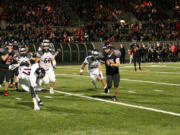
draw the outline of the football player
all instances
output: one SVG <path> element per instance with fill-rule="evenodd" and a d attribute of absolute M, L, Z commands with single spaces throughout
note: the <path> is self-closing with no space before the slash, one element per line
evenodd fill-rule
<path fill-rule="evenodd" d="M 43 104 L 41 100 L 36 92 L 36 90 L 39 86 L 38 84 L 38 80 L 43 78 L 45 75 L 45 70 L 43 68 L 39 68 L 38 64 L 35 64 L 30 67 L 23 68 L 22 73 L 21 71 L 21 76 L 19 76 L 19 83 L 24 90 L 31 93 L 32 98 L 34 105 L 34 110 L 40 110 L 40 107 L 38 107 L 43 105 Z"/>
<path fill-rule="evenodd" d="M 11 81 L 10 86 L 12 89 L 13 85 L 13 80 L 15 85 L 15 90 L 18 90 L 18 67 L 16 68 L 13 70 L 12 69 L 11 76 Z M 11 41 L 13 45 L 13 50 L 14 54 L 12 60 L 12 64 L 17 64 L 18 63 L 17 58 L 18 53 L 19 55 L 18 48 L 19 43 L 16 41 Z"/>
<path fill-rule="evenodd" d="M 19 72 L 18 79 L 19 83 L 24 90 L 30 92 L 32 97 L 32 99 L 34 103 L 34 110 L 40 110 L 39 105 L 43 105 L 42 102 L 38 96 L 35 91 L 39 86 L 37 81 L 45 76 L 45 70 L 43 68 L 39 68 L 38 64 L 35 64 L 31 66 L 30 59 L 30 55 L 27 54 L 27 51 L 25 46 L 24 46 L 20 48 L 19 49 L 19 54 L 20 54 L 18 58 L 18 62 L 20 66 L 19 67 Z"/>
<path fill-rule="evenodd" d="M 117 101 L 117 92 L 120 80 L 119 65 L 120 67 L 120 60 L 119 58 L 121 54 L 119 50 L 117 50 L 114 48 L 108 45 L 106 45 L 103 47 L 103 51 L 104 51 L 101 57 L 102 60 L 104 61 L 106 69 L 106 80 L 108 89 L 110 89 L 112 86 L 112 82 L 114 83 L 113 100 L 116 101 Z M 108 94 L 108 91 L 105 91 L 105 93 L 107 92 Z"/>
<path fill-rule="evenodd" d="M 108 90 L 107 87 L 107 85 L 104 79 L 103 80 L 103 75 L 101 69 L 101 64 L 99 60 L 99 51 L 96 49 L 95 48 L 92 52 L 92 55 L 86 57 L 84 61 L 81 66 L 80 73 L 80 75 L 82 75 L 84 70 L 85 66 L 88 65 L 88 73 L 90 77 L 95 88 L 97 88 L 97 86 L 96 81 L 99 80 L 100 80 L 106 92 Z"/>
<path fill-rule="evenodd" d="M 43 43 L 42 45 L 42 49 L 40 52 L 39 50 L 36 56 L 37 58 L 36 57 L 36 62 L 39 62 L 39 65 L 40 67 L 45 69 L 46 73 L 45 77 L 41 80 L 40 79 L 40 84 L 42 84 L 42 80 L 46 85 L 49 84 L 50 84 L 50 94 L 54 94 L 54 89 L 55 79 L 56 81 L 55 76 L 55 74 L 53 68 L 54 67 L 56 66 L 55 57 L 49 49 L 50 49 L 49 47 L 49 43 Z"/>

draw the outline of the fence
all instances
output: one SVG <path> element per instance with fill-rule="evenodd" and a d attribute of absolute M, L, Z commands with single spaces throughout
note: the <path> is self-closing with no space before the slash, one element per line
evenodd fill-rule
<path fill-rule="evenodd" d="M 91 42 L 89 43 L 84 44 L 78 43 L 55 43 L 54 45 L 56 50 L 59 49 L 60 49 L 60 53 L 57 55 L 56 60 L 58 64 L 78 64 L 84 61 L 85 57 L 91 54 L 91 50 L 95 48 L 101 51 L 103 43 L 101 42 Z M 151 42 L 140 42 L 138 43 L 139 45 L 144 44 L 148 46 L 153 45 L 154 45 L 158 42 L 163 46 L 164 45 L 169 44 L 169 46 L 173 45 L 171 44 L 180 45 L 180 41 L 149 41 Z M 132 42 L 114 42 L 113 45 L 116 49 L 119 49 L 119 45 L 122 43 L 124 45 L 126 52 L 126 61 L 130 60 L 129 59 L 128 50 Z M 37 51 L 36 50 L 38 49 L 39 45 L 39 44 L 36 43 L 32 46 L 31 50 Z"/>

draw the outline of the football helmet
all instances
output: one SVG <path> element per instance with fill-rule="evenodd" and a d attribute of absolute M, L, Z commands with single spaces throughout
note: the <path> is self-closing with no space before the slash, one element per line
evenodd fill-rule
<path fill-rule="evenodd" d="M 45 75 L 45 70 L 42 68 L 37 68 L 35 72 L 38 78 L 43 78 Z"/>
<path fill-rule="evenodd" d="M 95 50 L 92 50 L 92 55 L 97 56 L 99 55 L 99 51 L 97 49 L 93 49 Z"/>

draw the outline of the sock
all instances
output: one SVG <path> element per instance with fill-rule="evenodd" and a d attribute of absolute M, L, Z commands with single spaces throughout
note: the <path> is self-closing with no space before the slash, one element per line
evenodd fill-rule
<path fill-rule="evenodd" d="M 13 79 L 12 77 L 10 85 L 11 84 L 13 84 Z"/>
<path fill-rule="evenodd" d="M 53 87 L 49 87 L 51 88 L 49 89 L 53 91 L 54 90 Z"/>
<path fill-rule="evenodd" d="M 40 99 L 36 93 L 36 97 L 35 97 L 38 102 L 40 101 Z"/>
<path fill-rule="evenodd" d="M 36 98 L 33 98 L 34 106 L 38 106 L 38 104 Z"/>
<path fill-rule="evenodd" d="M 15 83 L 15 87 L 18 87 L 18 83 L 16 81 Z"/>
<path fill-rule="evenodd" d="M 43 80 L 41 78 L 39 81 L 39 85 L 42 86 L 42 84 Z"/>
<path fill-rule="evenodd" d="M 96 87 L 97 87 L 96 82 L 95 80 L 92 80 L 93 85 Z"/>

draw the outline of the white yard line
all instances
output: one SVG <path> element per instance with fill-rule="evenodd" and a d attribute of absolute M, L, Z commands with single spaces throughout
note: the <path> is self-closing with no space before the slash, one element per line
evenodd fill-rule
<path fill-rule="evenodd" d="M 55 90 L 56 93 L 64 94 L 66 95 L 78 97 L 84 98 L 92 100 L 104 102 L 114 104 L 116 104 L 129 107 L 140 109 L 145 110 L 156 112 L 157 112 L 170 115 L 176 116 L 180 117 L 180 114 L 178 113 L 166 111 L 158 109 L 151 108 L 142 106 L 134 105 L 121 102 L 116 102 L 108 100 L 101 99 L 99 98 L 95 98 L 87 96 L 82 96 L 84 95 L 70 93 L 66 92 L 60 91 Z"/>
<path fill-rule="evenodd" d="M 165 85 L 172 86 L 176 86 L 180 87 L 180 84 L 169 83 L 161 82 L 145 81 L 141 80 L 135 80 L 129 79 L 123 78 L 125 79 L 120 79 L 124 81 L 136 82 L 145 83 L 154 84 Z M 64 76 L 69 77 L 67 76 L 72 77 L 88 77 L 90 76 L 82 75 L 83 76 L 78 75 L 66 74 L 55 74 L 60 76 Z"/>
<path fill-rule="evenodd" d="M 49 99 L 52 99 L 54 97 L 50 96 L 43 96 Z"/>
<path fill-rule="evenodd" d="M 128 93 L 132 93 L 133 94 L 137 92 L 133 91 L 128 91 Z"/>
<path fill-rule="evenodd" d="M 180 86 L 180 84 L 167 83 L 161 82 L 159 82 L 147 81 L 139 80 L 125 79 L 121 79 L 121 80 L 135 82 L 140 82 L 144 83 L 157 84 L 163 85 L 176 86 Z"/>
<path fill-rule="evenodd" d="M 22 100 L 22 98 L 17 97 L 16 99 L 18 100 Z"/>
<path fill-rule="evenodd" d="M 159 92 L 163 92 L 165 90 L 156 90 L 158 89 L 152 91 Z"/>

